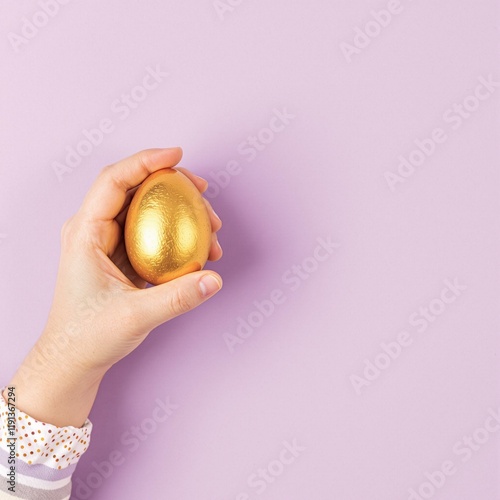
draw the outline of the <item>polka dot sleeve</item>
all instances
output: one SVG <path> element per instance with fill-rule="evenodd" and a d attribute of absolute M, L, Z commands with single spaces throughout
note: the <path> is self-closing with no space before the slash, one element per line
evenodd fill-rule
<path fill-rule="evenodd" d="M 36 464 L 41 464 L 53 469 L 60 470 L 76 464 L 81 456 L 88 448 L 92 426 L 88 419 L 81 428 L 70 427 L 57 427 L 51 424 L 41 422 L 16 409 L 15 416 L 16 457 L 29 465 Z M 0 449 L 8 453 L 7 445 L 13 432 L 12 425 L 9 430 L 8 420 L 9 408 L 4 398 L 0 395 Z"/>

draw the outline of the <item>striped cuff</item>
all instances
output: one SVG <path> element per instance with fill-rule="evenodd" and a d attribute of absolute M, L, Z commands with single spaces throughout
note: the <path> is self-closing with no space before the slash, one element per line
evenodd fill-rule
<path fill-rule="evenodd" d="M 51 424 L 43 423 L 8 405 L 2 396 L 5 388 L 1 388 L 0 402 L 0 500 L 18 498 L 28 499 L 55 500 L 69 499 L 71 491 L 71 476 L 80 457 L 88 447 L 92 425 L 87 419 L 83 427 L 57 427 Z"/>

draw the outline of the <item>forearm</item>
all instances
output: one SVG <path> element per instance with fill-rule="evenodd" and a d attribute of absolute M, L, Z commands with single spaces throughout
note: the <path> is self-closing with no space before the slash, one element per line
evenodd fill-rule
<path fill-rule="evenodd" d="M 52 424 L 59 427 L 70 426 L 78 428 L 85 423 L 95 400 L 100 383 L 104 374 L 102 370 L 90 369 L 80 366 L 71 360 L 60 356 L 50 357 L 44 349 L 44 337 L 43 335 L 23 362 L 8 385 L 16 388 L 17 408 L 40 421 Z"/>

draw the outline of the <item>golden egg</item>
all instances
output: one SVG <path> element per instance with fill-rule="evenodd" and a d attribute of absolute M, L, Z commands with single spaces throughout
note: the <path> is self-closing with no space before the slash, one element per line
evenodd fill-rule
<path fill-rule="evenodd" d="M 183 173 L 174 169 L 163 169 L 150 175 L 137 190 L 131 202 L 125 224 L 125 246 L 131 265 L 139 276 L 151 284 L 161 284 L 193 271 L 202 270 L 208 258 L 211 241 L 211 224 L 204 200 L 196 187 Z"/>

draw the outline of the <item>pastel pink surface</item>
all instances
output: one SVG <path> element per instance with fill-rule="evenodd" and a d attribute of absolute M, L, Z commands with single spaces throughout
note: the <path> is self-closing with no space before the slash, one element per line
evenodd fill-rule
<path fill-rule="evenodd" d="M 459 123 L 454 106 L 466 102 L 471 108 L 480 77 L 498 82 L 498 1 L 400 0 L 400 10 L 349 62 L 341 49 L 390 2 L 336 0 L 248 2 L 217 12 L 228 1 L 139 2 L 131 0 L 68 2 L 16 52 L 8 37 L 41 10 L 40 3 L 3 0 L 0 48 L 5 76 L 1 80 L 0 254 L 3 264 L 0 284 L 3 352 L 0 373 L 5 384 L 37 337 L 47 317 L 56 276 L 61 224 L 76 211 L 100 167 L 146 147 L 182 145 L 185 153 L 182 165 L 211 180 L 213 206 L 225 223 L 220 238 L 225 251 L 223 260 L 210 266 L 224 277 L 224 290 L 201 308 L 156 330 L 138 350 L 108 373 L 91 416 L 94 426 L 91 447 L 76 471 L 74 498 L 86 498 L 84 484 L 93 498 L 202 500 L 407 499 L 425 483 L 448 460 L 456 467 L 430 497 L 446 500 L 499 499 L 498 432 L 477 431 L 500 405 L 498 389 L 499 197 L 499 86 Z M 58 178 L 52 166 L 104 119 L 110 131 L 74 169 Z M 439 127 L 448 137 L 391 191 L 385 173 L 398 173 L 399 156 L 407 157 Z M 387 363 L 382 350 L 406 330 L 412 342 L 356 392 L 353 376 L 364 377 L 365 361 Z M 155 422 L 157 399 L 179 405 L 164 422 Z M 120 101 L 151 74 L 148 93 L 137 90 L 127 115 Z M 447 279 L 463 287 L 447 304 L 440 298 Z M 473 434 L 487 440 L 466 456 L 462 439 Z M 99 465 L 113 454 L 123 458 L 107 478 Z M 439 311 L 424 327 L 420 307 Z M 281 451 L 295 441 L 302 450 L 294 456 Z M 318 238 L 339 244 L 318 252 Z M 241 340 L 230 352 L 225 333 Z M 239 318 L 259 326 L 244 329 Z M 249 136 L 259 137 L 256 147 L 246 142 Z M 132 435 L 139 426 L 143 440 Z"/>

